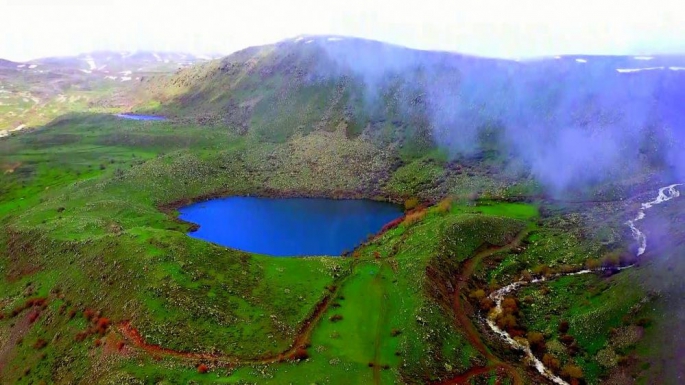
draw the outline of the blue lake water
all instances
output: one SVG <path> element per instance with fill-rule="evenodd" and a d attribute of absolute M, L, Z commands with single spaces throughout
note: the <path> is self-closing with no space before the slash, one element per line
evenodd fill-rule
<path fill-rule="evenodd" d="M 400 207 L 392 204 L 367 200 L 297 199 L 280 199 L 245 197 L 227 197 L 193 204 L 180 209 L 180 219 L 200 225 L 200 229 L 188 235 L 239 250 L 276 256 L 333 255 L 341 255 L 343 251 L 350 251 L 364 241 L 368 235 L 378 232 L 385 224 L 401 216 L 402 212 Z"/>
<path fill-rule="evenodd" d="M 162 121 L 167 119 L 165 117 L 148 115 L 130 114 L 117 114 L 116 116 L 120 118 L 128 119 L 132 120 L 153 121 Z"/>

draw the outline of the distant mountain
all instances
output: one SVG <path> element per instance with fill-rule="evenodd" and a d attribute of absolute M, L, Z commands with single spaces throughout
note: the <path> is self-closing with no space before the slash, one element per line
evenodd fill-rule
<path fill-rule="evenodd" d="M 0 59 L 0 69 L 15 69 L 18 64 L 18 63 L 13 62 L 8 60 L 2 59 Z"/>
<path fill-rule="evenodd" d="M 207 61 L 211 57 L 202 57 L 180 53 L 156 52 L 94 52 L 68 57 L 57 57 L 45 58 L 22 63 L 0 60 L 0 132 L 7 133 L 19 127 L 37 126 L 47 123 L 54 118 L 68 112 L 102 112 L 124 110 L 131 105 L 136 86 L 144 77 L 159 74 L 173 73 L 180 68 Z"/>
<path fill-rule="evenodd" d="M 142 72 L 175 69 L 213 59 L 213 56 L 198 56 L 190 54 L 170 52 L 138 51 L 134 52 L 99 51 L 67 57 L 52 57 L 39 59 L 31 61 L 32 64 L 47 66 L 52 68 L 73 69 L 90 72 L 114 73 L 121 72 Z"/>

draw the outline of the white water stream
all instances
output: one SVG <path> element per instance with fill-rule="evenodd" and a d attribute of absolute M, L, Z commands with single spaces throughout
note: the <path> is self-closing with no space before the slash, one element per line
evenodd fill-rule
<path fill-rule="evenodd" d="M 499 336 L 515 349 L 520 350 L 524 352 L 529 363 L 535 367 L 539 373 L 554 383 L 561 385 L 569 385 L 568 382 L 557 376 L 540 361 L 533 353 L 527 342 L 515 340 L 505 331 L 497 326 L 495 320 L 502 312 L 502 302 L 505 296 L 519 289 L 521 286 L 543 282 L 549 279 L 554 279 L 563 276 L 572 276 L 604 271 L 607 268 L 599 268 L 597 269 L 588 269 L 566 274 L 557 274 L 548 278 L 544 277 L 526 281 L 518 281 L 508 285 L 490 294 L 490 298 L 495 302 L 495 307 L 487 317 L 486 321 L 491 330 Z M 647 247 L 647 240 L 645 234 L 636 227 L 636 223 L 644 219 L 646 210 L 656 205 L 680 196 L 680 192 L 675 188 L 683 184 L 674 184 L 660 188 L 657 196 L 654 200 L 643 203 L 635 218 L 626 223 L 630 228 L 635 239 L 638 243 L 638 249 L 637 256 L 643 255 Z M 630 265 L 617 269 L 622 270 L 631 267 Z"/>

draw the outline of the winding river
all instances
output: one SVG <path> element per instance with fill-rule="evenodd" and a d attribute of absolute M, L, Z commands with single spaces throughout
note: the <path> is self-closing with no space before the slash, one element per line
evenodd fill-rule
<path fill-rule="evenodd" d="M 513 338 L 505 331 L 497 326 L 495 320 L 503 311 L 502 306 L 502 302 L 505 296 L 518 290 L 521 286 L 543 282 L 549 279 L 554 279 L 563 276 L 572 276 L 604 271 L 607 268 L 600 268 L 596 269 L 588 269 L 579 271 L 572 273 L 554 275 L 548 278 L 544 277 L 526 281 L 527 280 L 518 281 L 508 285 L 490 294 L 490 298 L 495 302 L 495 307 L 487 317 L 486 322 L 492 331 L 499 336 L 511 346 L 515 349 L 520 350 L 524 352 L 529 363 L 536 368 L 539 373 L 554 383 L 561 385 L 569 385 L 569 383 L 557 376 L 549 369 L 535 356 L 527 343 L 518 341 Z M 645 234 L 635 224 L 645 218 L 647 210 L 654 206 L 670 200 L 679 197 L 680 193 L 676 188 L 684 184 L 673 184 L 658 189 L 658 196 L 653 200 L 643 203 L 635 218 L 626 222 L 632 232 L 633 237 L 638 243 L 638 249 L 637 256 L 642 255 L 646 251 L 647 245 L 647 239 Z M 619 270 L 630 268 L 631 266 L 620 267 Z"/>

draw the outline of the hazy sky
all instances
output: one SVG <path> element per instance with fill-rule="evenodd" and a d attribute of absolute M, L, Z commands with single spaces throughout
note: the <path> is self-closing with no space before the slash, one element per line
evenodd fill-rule
<path fill-rule="evenodd" d="M 239 1 L 185 0 L 0 0 L 0 57 L 16 60 L 58 55 L 68 55 L 100 49 L 132 50 L 143 49 L 227 53 L 252 45 L 269 43 L 302 34 L 337 34 L 371 38 L 417 48 L 448 50 L 489 56 L 522 57 L 570 53 L 643 54 L 670 52 L 685 52 L 685 6 L 682 0 L 457 0 L 447 1 L 425 0 L 416 1 L 404 0 L 301 0 L 297 1 L 255 0 Z"/>

